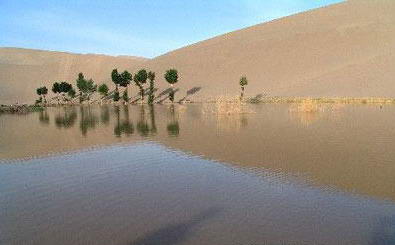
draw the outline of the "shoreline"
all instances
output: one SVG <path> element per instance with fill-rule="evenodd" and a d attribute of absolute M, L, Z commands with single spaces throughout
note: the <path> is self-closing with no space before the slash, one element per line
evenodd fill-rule
<path fill-rule="evenodd" d="M 172 103 L 168 102 L 160 103 L 153 103 L 163 105 L 176 104 L 193 104 L 216 103 L 235 103 L 258 104 L 267 104 L 271 103 L 286 104 L 300 104 L 308 102 L 308 103 L 321 104 L 395 104 L 395 98 L 375 97 L 264 97 L 260 98 L 254 97 L 247 98 L 241 102 L 237 97 L 223 97 L 225 98 L 210 99 L 203 101 L 181 101 Z M 59 104 L 55 103 L 51 103 L 39 105 L 29 104 L 12 104 L 8 105 L 4 104 L 0 104 L 0 114 L 24 114 L 42 110 L 46 107 L 71 106 L 86 105 L 148 105 L 148 103 L 136 103 L 114 102 L 93 102 L 91 103 L 63 103 Z"/>

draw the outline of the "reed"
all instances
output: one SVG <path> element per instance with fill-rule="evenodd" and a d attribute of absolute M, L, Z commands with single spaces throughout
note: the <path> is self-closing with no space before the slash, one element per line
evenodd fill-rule
<path fill-rule="evenodd" d="M 215 99 L 212 103 L 208 103 L 204 104 L 203 109 L 203 113 L 212 113 L 220 115 L 242 114 L 249 113 L 253 113 L 253 111 L 248 108 L 248 103 L 245 103 L 247 102 L 241 100 L 240 97 L 234 96 L 235 97 L 225 96 L 220 96 Z"/>
<path fill-rule="evenodd" d="M 305 102 L 312 103 L 324 103 L 331 104 L 329 103 L 336 104 L 334 103 L 343 104 L 395 104 L 395 98 L 371 97 L 354 98 L 352 97 L 265 97 L 258 100 L 254 98 L 249 99 L 248 102 L 253 103 L 307 103 Z"/>

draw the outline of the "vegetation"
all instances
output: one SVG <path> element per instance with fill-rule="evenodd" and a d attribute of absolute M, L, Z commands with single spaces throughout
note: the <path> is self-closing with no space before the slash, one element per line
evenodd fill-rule
<path fill-rule="evenodd" d="M 42 111 L 45 109 L 41 106 L 35 105 L 0 105 L 0 114 L 4 113 L 7 114 L 26 114 L 32 112 Z"/>
<path fill-rule="evenodd" d="M 48 89 L 44 86 L 39 88 L 38 89 L 37 87 L 36 92 L 39 96 L 39 100 L 38 100 L 35 102 L 42 103 L 44 100 L 45 105 L 47 101 L 46 100 L 46 96 L 48 92 Z"/>
<path fill-rule="evenodd" d="M 92 79 L 86 80 L 84 77 L 83 73 L 79 73 L 76 82 L 78 90 L 79 88 L 80 94 L 80 102 L 82 102 L 85 100 L 91 101 L 90 100 L 90 96 L 97 90 L 97 86 Z"/>
<path fill-rule="evenodd" d="M 112 80 L 116 87 L 113 97 L 114 102 L 115 101 L 119 101 L 120 98 L 119 93 L 119 86 L 122 81 L 121 73 L 120 75 L 117 70 L 118 69 L 114 69 L 111 74 L 111 76 Z"/>
<path fill-rule="evenodd" d="M 128 92 L 126 88 L 123 93 L 122 98 L 125 102 L 128 102 L 129 101 Z"/>
<path fill-rule="evenodd" d="M 104 97 L 108 96 L 109 89 L 107 85 L 105 84 L 101 84 L 98 88 L 98 92 Z"/>
<path fill-rule="evenodd" d="M 67 93 L 70 98 L 73 99 L 76 97 L 76 92 L 74 88 L 72 88 L 67 92 L 69 93 Z"/>
<path fill-rule="evenodd" d="M 113 100 L 117 102 L 118 101 L 120 100 L 120 96 L 119 91 L 115 91 L 113 96 Z"/>
<path fill-rule="evenodd" d="M 52 92 L 56 94 L 54 95 L 59 94 L 61 93 L 60 88 L 60 83 L 56 82 L 55 82 L 52 87 Z M 58 97 L 57 95 L 58 105 L 60 102 L 59 95 Z"/>
<path fill-rule="evenodd" d="M 243 99 L 244 97 L 245 86 L 249 85 L 248 84 L 248 81 L 246 76 L 242 76 L 240 79 L 239 83 L 241 87 L 241 97 L 239 98 Z"/>
<path fill-rule="evenodd" d="M 148 74 L 148 78 L 150 83 L 149 86 L 149 95 L 148 102 L 149 104 L 153 104 L 154 98 L 154 92 L 155 86 L 154 88 L 155 76 L 155 72 L 150 71 Z"/>
<path fill-rule="evenodd" d="M 144 102 L 145 95 L 148 94 L 148 103 L 153 105 L 155 98 L 155 82 L 156 76 L 155 72 L 151 71 L 148 72 L 144 69 L 139 70 L 134 76 L 126 70 L 120 74 L 117 69 L 112 69 L 111 76 L 112 81 L 115 85 L 115 90 L 110 93 L 109 87 L 104 83 L 99 86 L 98 87 L 92 79 L 86 79 L 83 73 L 79 73 L 76 82 L 76 87 L 78 90 L 78 94 L 71 84 L 65 81 L 58 82 L 54 82 L 52 86 L 52 92 L 54 93 L 59 105 L 63 101 L 70 101 L 75 98 L 79 97 L 79 102 L 90 101 L 92 94 L 99 92 L 102 97 L 106 97 L 113 93 L 112 97 L 114 101 L 118 101 L 122 98 L 126 103 L 130 100 L 128 87 L 133 80 L 135 85 L 139 87 L 139 93 L 141 102 Z M 159 96 L 169 94 L 168 97 L 163 99 L 162 102 L 168 98 L 173 102 L 174 102 L 174 97 L 176 90 L 173 89 L 174 84 L 178 83 L 178 71 L 175 69 L 171 69 L 165 72 L 165 79 L 172 87 L 162 92 Z M 46 103 L 46 96 L 49 90 L 45 87 L 36 88 L 36 92 L 39 98 L 35 103 Z M 149 79 L 149 89 L 145 90 L 144 86 L 147 82 Z M 120 86 L 125 88 L 121 96 L 119 89 Z"/>
<path fill-rule="evenodd" d="M 60 100 L 59 95 L 63 95 L 62 96 L 62 99 L 64 102 L 65 98 L 65 94 L 70 92 L 73 89 L 71 84 L 68 83 L 64 81 L 60 82 L 55 82 L 52 87 L 52 91 L 56 94 L 59 94 L 57 97 L 58 103 L 59 105 L 60 101 Z"/>
<path fill-rule="evenodd" d="M 165 76 L 166 81 L 171 85 L 171 90 L 169 94 L 169 97 L 172 103 L 174 102 L 174 98 L 175 94 L 173 87 L 174 84 L 178 82 L 178 71 L 175 69 L 171 69 L 166 71 Z"/>
<path fill-rule="evenodd" d="M 122 95 L 124 101 L 127 102 L 129 101 L 128 92 L 128 87 L 133 77 L 131 73 L 129 73 L 126 69 L 120 76 L 120 81 L 119 85 L 123 87 L 125 87 L 125 92 L 124 90 L 123 97 Z"/>
<path fill-rule="evenodd" d="M 141 101 L 144 102 L 144 85 L 146 82 L 148 78 L 148 74 L 146 70 L 145 69 L 141 69 L 143 70 L 138 71 L 136 75 L 134 76 L 134 80 L 135 84 L 139 87 L 140 91 Z"/>
<path fill-rule="evenodd" d="M 121 82 L 121 76 L 118 72 L 117 69 L 114 69 L 111 74 L 111 76 L 112 80 L 116 87 L 116 91 L 118 91 L 118 87 Z"/>

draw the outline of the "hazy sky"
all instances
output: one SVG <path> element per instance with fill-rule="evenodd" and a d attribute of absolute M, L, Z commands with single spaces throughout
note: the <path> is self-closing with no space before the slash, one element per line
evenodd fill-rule
<path fill-rule="evenodd" d="M 183 46 L 221 34 L 284 16 L 335 3 L 342 2 L 340 0 L 178 0 L 35 0 L 0 0 L 0 47 L 20 47 L 82 53 L 98 53 L 114 55 L 132 55 L 148 57 L 153 57 Z"/>

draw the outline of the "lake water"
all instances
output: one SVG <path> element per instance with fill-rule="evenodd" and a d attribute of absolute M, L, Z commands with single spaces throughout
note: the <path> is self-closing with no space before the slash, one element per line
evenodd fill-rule
<path fill-rule="evenodd" d="M 395 106 L 355 105 L 325 105 L 313 112 L 301 112 L 293 105 L 279 104 L 245 105 L 244 113 L 225 113 L 216 105 L 192 104 L 188 105 L 62 107 L 25 115 L 0 115 L 0 244 L 98 244 L 151 245 L 168 244 L 265 245 L 344 244 L 395 245 L 395 118 Z"/>

